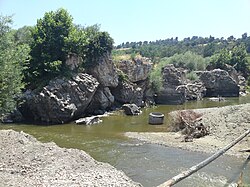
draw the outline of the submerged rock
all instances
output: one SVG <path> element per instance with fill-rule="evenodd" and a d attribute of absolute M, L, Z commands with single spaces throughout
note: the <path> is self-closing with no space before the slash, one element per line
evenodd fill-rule
<path fill-rule="evenodd" d="M 89 117 L 81 118 L 75 121 L 76 124 L 81 125 L 81 124 L 86 125 L 91 125 L 100 123 L 103 121 L 97 116 L 93 116 Z"/>
<path fill-rule="evenodd" d="M 137 105 L 133 104 L 125 104 L 122 106 L 122 110 L 123 109 L 125 114 L 128 115 L 137 115 L 141 114 L 141 110 L 140 109 Z"/>
<path fill-rule="evenodd" d="M 50 81 L 49 85 L 45 86 L 40 92 L 36 93 L 33 91 L 26 91 L 24 95 L 24 102 L 20 108 L 21 113 L 22 113 L 26 120 L 30 120 L 38 122 L 53 123 L 63 123 L 68 122 L 81 115 L 85 113 L 86 109 L 95 93 L 99 84 L 95 78 L 88 74 L 80 73 L 68 80 L 64 78 L 57 78 L 51 81 Z"/>

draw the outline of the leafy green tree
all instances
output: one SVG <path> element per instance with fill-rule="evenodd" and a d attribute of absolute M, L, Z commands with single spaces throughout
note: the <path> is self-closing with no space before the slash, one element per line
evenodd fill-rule
<path fill-rule="evenodd" d="M 16 103 L 16 97 L 21 93 L 21 89 L 24 87 L 24 83 L 22 82 L 23 76 L 23 70 L 25 66 L 25 63 L 28 57 L 29 51 L 29 46 L 26 44 L 18 45 L 17 41 L 16 43 L 11 29 L 12 19 L 10 16 L 0 16 L 0 89 L 0 116 L 5 113 L 11 111 L 15 107 Z"/>
<path fill-rule="evenodd" d="M 98 25 L 94 25 L 84 29 L 85 31 L 86 36 L 87 40 L 87 43 L 85 47 L 86 49 L 86 54 L 84 54 L 85 58 L 84 59 L 85 62 L 84 63 L 85 66 L 91 66 L 95 65 L 99 58 L 105 53 L 109 53 L 112 51 L 114 42 L 113 40 L 107 32 L 102 32 L 101 33 L 100 28 Z"/>
<path fill-rule="evenodd" d="M 60 9 L 54 12 L 53 11 L 45 13 L 44 17 L 38 20 L 36 25 L 34 29 L 33 36 L 34 41 L 31 48 L 31 54 L 30 52 L 32 58 L 30 62 L 28 71 L 26 73 L 26 77 L 27 81 L 35 83 L 41 81 L 42 79 L 46 80 L 57 76 L 62 72 L 67 70 L 65 63 L 64 63 L 68 54 L 66 42 L 66 38 L 68 38 L 70 34 L 74 27 L 73 23 L 73 19 L 68 13 L 65 9 Z"/>
<path fill-rule="evenodd" d="M 30 26 L 25 26 L 23 27 L 22 27 L 18 29 L 15 31 L 14 32 L 14 36 L 17 43 L 22 44 L 28 44 L 30 47 L 33 42 L 33 39 L 32 34 L 34 27 Z"/>
<path fill-rule="evenodd" d="M 221 50 L 221 52 L 212 56 L 211 59 L 210 64 L 211 64 L 213 68 L 217 68 L 224 69 L 226 64 L 229 64 L 231 57 L 230 51 L 229 51 L 225 49 Z"/>
<path fill-rule="evenodd" d="M 246 49 L 244 45 L 239 45 L 234 47 L 231 52 L 231 58 L 228 64 L 232 65 L 238 71 L 242 72 L 244 74 L 242 75 L 246 77 L 248 76 L 250 72 L 249 70 L 249 66 L 247 58 L 247 54 Z"/>

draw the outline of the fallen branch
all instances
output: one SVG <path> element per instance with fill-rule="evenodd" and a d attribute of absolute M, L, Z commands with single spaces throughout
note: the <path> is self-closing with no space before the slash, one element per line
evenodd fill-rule
<path fill-rule="evenodd" d="M 250 134 L 250 129 L 244 133 L 229 144 L 223 148 L 218 151 L 214 154 L 205 160 L 183 172 L 178 175 L 177 175 L 171 179 L 158 186 L 159 187 L 168 187 L 172 186 L 182 180 L 196 172 L 210 163 L 222 155 L 228 150 L 235 145 L 245 137 Z"/>

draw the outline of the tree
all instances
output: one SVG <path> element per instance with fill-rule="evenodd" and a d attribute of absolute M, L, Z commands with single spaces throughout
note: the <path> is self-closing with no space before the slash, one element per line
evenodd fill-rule
<path fill-rule="evenodd" d="M 25 64 L 26 59 L 27 61 L 29 50 L 29 46 L 26 44 L 18 45 L 14 38 L 13 33 L 11 29 L 12 19 L 10 16 L 0 16 L 0 89 L 0 116 L 5 113 L 11 111 L 15 107 L 16 103 L 16 97 L 21 93 L 21 89 L 24 87 L 24 83 L 22 82 L 23 76 L 23 71 Z"/>
<path fill-rule="evenodd" d="M 43 79 L 50 79 L 60 74 L 64 69 L 66 72 L 66 67 L 65 63 L 64 63 L 68 54 L 66 42 L 66 38 L 69 38 L 70 33 L 73 29 L 73 18 L 69 15 L 67 11 L 63 9 L 60 9 L 56 11 L 47 12 L 42 19 L 38 19 L 37 23 L 34 29 L 33 37 L 34 41 L 31 47 L 31 54 L 30 52 L 32 58 L 30 62 L 28 71 L 26 73 L 26 81 L 35 83 L 35 84 Z"/>
<path fill-rule="evenodd" d="M 114 41 L 110 36 L 109 33 L 105 32 L 101 32 L 100 29 L 99 25 L 94 25 L 84 29 L 86 36 L 86 37 L 88 41 L 85 47 L 86 49 L 86 53 L 83 55 L 85 56 L 84 61 L 84 66 L 94 66 L 97 62 L 98 60 L 103 54 L 112 52 Z"/>
<path fill-rule="evenodd" d="M 224 49 L 222 50 L 221 50 L 219 54 L 216 54 L 211 57 L 211 59 L 210 64 L 211 64 L 213 68 L 217 68 L 224 69 L 226 64 L 229 64 L 231 57 L 230 52 L 228 50 Z"/>
<path fill-rule="evenodd" d="M 28 44 L 30 47 L 33 42 L 33 39 L 32 34 L 34 27 L 30 26 L 25 26 L 23 27 L 22 27 L 18 29 L 15 31 L 14 32 L 14 36 L 17 43 L 22 44 Z"/>
<path fill-rule="evenodd" d="M 249 66 L 247 58 L 247 54 L 246 49 L 244 45 L 239 45 L 234 47 L 231 52 L 231 58 L 228 64 L 229 64 L 235 67 L 236 70 L 241 72 L 242 74 L 243 72 L 243 76 L 246 77 L 248 76 L 250 72 L 249 70 Z"/>

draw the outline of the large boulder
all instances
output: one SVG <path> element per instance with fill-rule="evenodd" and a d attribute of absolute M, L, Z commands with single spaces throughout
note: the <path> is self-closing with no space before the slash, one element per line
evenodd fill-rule
<path fill-rule="evenodd" d="M 90 66 L 86 68 L 86 72 L 96 78 L 100 84 L 104 87 L 116 87 L 118 84 L 118 75 L 111 57 L 110 53 L 106 53 L 101 57 L 99 59 L 94 66 Z"/>
<path fill-rule="evenodd" d="M 179 86 L 175 89 L 177 90 L 185 93 L 185 96 L 186 100 L 201 100 L 206 94 L 206 89 L 203 83 L 199 81 L 195 82 L 189 83 L 182 85 Z"/>
<path fill-rule="evenodd" d="M 125 104 L 122 106 L 122 110 L 123 109 L 125 114 L 128 115 L 137 115 L 141 114 L 141 110 L 140 109 L 137 105 L 133 104 Z"/>
<path fill-rule="evenodd" d="M 138 86 L 138 85 L 128 81 L 119 81 L 119 83 L 117 87 L 113 89 L 112 90 L 112 94 L 114 95 L 115 99 L 115 101 L 121 104 L 132 103 L 136 104 L 138 106 L 143 106 L 143 103 L 144 89 Z"/>
<path fill-rule="evenodd" d="M 96 115 L 105 113 L 105 111 L 110 110 L 114 103 L 114 97 L 111 93 L 110 89 L 107 87 L 99 87 L 96 92 L 89 106 L 88 107 L 88 111 L 86 111 L 90 114 L 94 114 Z"/>
<path fill-rule="evenodd" d="M 129 80 L 132 82 L 136 82 L 145 80 L 148 78 L 151 68 L 152 70 L 152 65 L 151 61 L 147 58 L 143 57 L 139 58 L 135 58 L 134 60 L 123 60 L 119 62 L 118 67 L 121 71 L 127 75 Z"/>
<path fill-rule="evenodd" d="M 185 102 L 186 100 L 185 94 L 185 90 L 178 90 L 177 87 L 186 83 L 185 72 L 183 69 L 179 68 L 175 68 L 174 65 L 170 64 L 162 68 L 163 87 L 160 92 L 156 94 L 155 101 L 158 104 L 181 104 Z"/>
<path fill-rule="evenodd" d="M 74 76 L 68 80 L 64 78 L 57 78 L 51 81 L 47 86 L 43 87 L 41 91 L 37 93 L 33 91 L 26 91 L 24 95 L 24 102 L 20 108 L 21 112 L 26 119 L 39 122 L 52 123 L 63 123 L 68 122 L 82 115 L 91 101 L 96 91 L 99 84 L 95 78 L 87 74 L 81 73 Z"/>
<path fill-rule="evenodd" d="M 228 97 L 235 97 L 239 96 L 239 87 L 236 81 L 231 77 L 227 71 L 219 69 L 214 69 L 216 70 L 201 72 L 200 77 L 200 79 L 203 83 L 207 90 L 206 92 L 206 96 L 211 97 L 219 96 Z"/>

